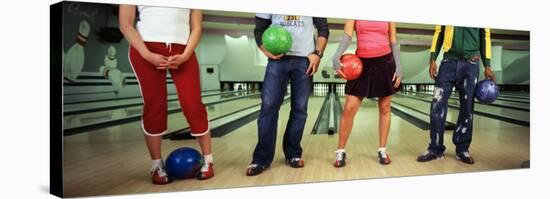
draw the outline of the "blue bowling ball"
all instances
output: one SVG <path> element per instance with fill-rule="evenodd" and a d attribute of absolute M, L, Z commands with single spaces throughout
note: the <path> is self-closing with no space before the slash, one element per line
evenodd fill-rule
<path fill-rule="evenodd" d="M 202 164 L 203 159 L 201 154 L 196 150 L 192 148 L 187 147 L 183 147 L 177 149 L 170 153 L 165 162 L 167 174 L 171 177 L 178 179 L 192 178 L 196 176 Z"/>
<path fill-rule="evenodd" d="M 485 104 L 489 104 L 494 102 L 497 98 L 499 94 L 499 88 L 497 84 L 493 81 L 489 79 L 487 79 L 481 81 L 477 83 L 475 90 L 475 96 L 479 103 Z"/>

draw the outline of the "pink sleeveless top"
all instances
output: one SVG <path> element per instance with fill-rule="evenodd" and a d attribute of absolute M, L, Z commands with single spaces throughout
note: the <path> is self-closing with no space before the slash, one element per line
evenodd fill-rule
<path fill-rule="evenodd" d="M 358 57 L 365 58 L 369 58 L 378 57 L 389 54 L 391 52 L 389 31 L 390 27 L 390 23 L 388 22 L 371 21 L 363 20 L 355 20 L 355 29 L 357 37 L 357 48 L 355 53 Z"/>

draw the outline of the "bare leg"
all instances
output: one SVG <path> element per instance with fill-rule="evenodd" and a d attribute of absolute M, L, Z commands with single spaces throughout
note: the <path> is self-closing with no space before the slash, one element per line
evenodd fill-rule
<path fill-rule="evenodd" d="M 151 136 L 144 134 L 146 143 L 147 146 L 152 160 L 162 159 L 161 152 L 161 137 L 163 136 Z"/>
<path fill-rule="evenodd" d="M 208 133 L 202 136 L 198 136 L 197 139 L 201 148 L 203 155 L 207 155 L 211 154 L 211 136 L 209 131 Z"/>
<path fill-rule="evenodd" d="M 362 97 L 359 97 L 351 95 L 346 95 L 346 98 L 344 108 L 340 122 L 339 133 L 339 138 L 338 149 L 344 149 L 351 131 L 353 124 L 354 118 L 359 108 L 362 101 Z"/>
<path fill-rule="evenodd" d="M 379 114 L 379 147 L 386 147 L 387 140 L 389 132 L 391 121 L 391 96 L 388 96 L 384 97 L 380 97 L 378 102 Z"/>

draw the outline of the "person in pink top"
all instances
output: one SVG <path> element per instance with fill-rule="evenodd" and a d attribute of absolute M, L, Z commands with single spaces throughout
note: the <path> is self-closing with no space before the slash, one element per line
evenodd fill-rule
<path fill-rule="evenodd" d="M 339 140 L 334 163 L 334 167 L 343 167 L 346 163 L 346 156 L 345 147 L 353 125 L 354 118 L 361 104 L 363 98 L 378 98 L 379 118 L 379 138 L 378 159 L 380 164 L 386 165 L 391 163 L 390 157 L 386 151 L 386 146 L 391 120 L 391 96 L 395 93 L 401 82 L 401 68 L 399 51 L 399 47 L 396 37 L 396 30 L 395 23 L 391 22 L 370 21 L 364 20 L 345 20 L 344 34 L 336 52 L 333 58 L 333 65 L 338 74 L 345 78 L 345 74 L 342 72 L 340 59 L 351 43 L 354 30 L 357 38 L 357 48 L 355 53 L 361 60 L 363 64 L 363 72 L 357 79 L 347 81 L 345 90 L 346 98 L 339 128 Z"/>

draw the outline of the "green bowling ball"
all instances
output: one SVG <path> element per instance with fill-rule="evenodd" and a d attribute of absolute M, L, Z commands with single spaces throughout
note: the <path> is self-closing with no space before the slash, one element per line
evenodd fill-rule
<path fill-rule="evenodd" d="M 262 41 L 264 48 L 273 54 L 273 55 L 277 55 L 282 54 L 289 52 L 289 51 L 292 46 L 292 37 L 290 33 L 284 28 L 280 26 L 272 26 L 265 30 L 265 31 L 262 36 Z"/>

